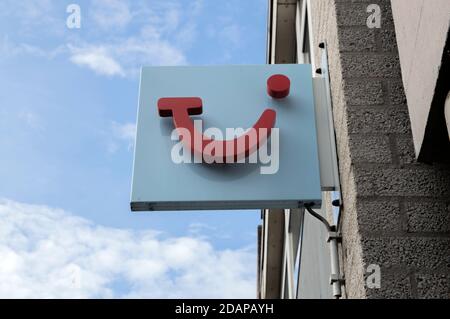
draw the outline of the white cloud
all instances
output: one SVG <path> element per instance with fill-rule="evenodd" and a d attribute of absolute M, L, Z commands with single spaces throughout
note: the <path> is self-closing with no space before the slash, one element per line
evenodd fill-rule
<path fill-rule="evenodd" d="M 32 111 L 28 110 L 23 110 L 25 111 L 21 111 L 18 115 L 20 120 L 24 122 L 27 126 L 33 129 L 39 130 L 43 130 L 44 126 L 42 118 L 36 113 Z"/>
<path fill-rule="evenodd" d="M 255 254 L 246 249 L 228 250 L 215 250 L 209 242 L 202 238 L 182 237 L 164 238 L 161 233 L 149 230 L 141 232 L 98 226 L 80 217 L 74 216 L 64 211 L 44 206 L 24 204 L 8 200 L 0 200 L 0 278 L 0 298 L 103 298 L 107 297 L 184 298 L 253 298 L 255 294 L 254 288 L 255 284 L 254 272 Z"/>
<path fill-rule="evenodd" d="M 67 30 L 64 19 L 60 18 L 51 2 L 47 0 L 41 2 L 33 0 L 22 17 L 20 14 L 22 6 L 12 1 L 4 8 L 10 11 L 12 16 L 17 16 L 17 21 L 33 30 L 32 35 L 39 34 L 39 41 L 43 35 L 67 44 L 61 45 L 54 49 L 44 48 L 32 38 L 11 42 L 6 35 L 0 44 L 0 54 L 11 56 L 26 54 L 35 56 L 52 58 L 60 54 L 68 56 L 69 61 L 78 66 L 88 68 L 98 74 L 107 76 L 136 77 L 143 65 L 186 65 L 187 61 L 184 51 L 191 46 L 196 36 L 196 17 L 201 7 L 201 1 L 197 0 L 189 4 L 171 1 L 163 1 L 150 4 L 146 1 L 135 1 L 101 0 L 93 2 L 91 7 L 87 8 L 82 7 L 82 23 L 83 39 L 79 34 Z M 44 28 L 39 24 L 40 31 L 35 27 L 34 20 L 40 20 L 43 15 L 48 16 L 45 26 L 53 26 Z M 55 28 L 59 32 L 49 32 Z"/>
<path fill-rule="evenodd" d="M 111 57 L 107 50 L 103 47 L 89 47 L 81 49 L 74 47 L 71 44 L 69 47 L 72 52 L 70 59 L 73 63 L 78 65 L 87 67 L 91 69 L 98 74 L 110 76 L 118 75 L 123 77 L 125 74 L 121 66 L 115 59 Z"/>
<path fill-rule="evenodd" d="M 30 55 L 51 60 L 60 55 L 67 52 L 67 47 L 62 45 L 56 47 L 51 49 L 46 49 L 33 45 L 26 43 L 15 43 L 11 41 L 9 37 L 6 34 L 2 39 L 0 43 L 0 54 L 7 57 L 13 56 L 26 55 Z"/>
<path fill-rule="evenodd" d="M 126 142 L 129 150 L 133 147 L 135 141 L 136 131 L 136 124 L 134 123 L 129 123 L 121 124 L 113 121 L 112 126 L 113 133 L 115 137 Z M 117 149 L 117 147 L 114 151 L 114 153 Z"/>
<path fill-rule="evenodd" d="M 201 2 L 197 0 L 191 5 L 182 6 L 179 2 L 167 1 L 157 2 L 150 4 L 146 2 L 131 2 L 112 0 L 103 0 L 99 3 L 94 5 L 94 13 L 95 21 L 104 30 L 104 38 L 96 42 L 78 43 L 77 47 L 82 50 L 86 48 L 96 51 L 100 48 L 107 51 L 109 57 L 115 61 L 122 69 L 124 75 L 134 77 L 138 75 L 142 66 L 147 65 L 185 65 L 187 61 L 183 51 L 195 38 L 195 28 L 193 15 L 198 13 L 198 8 Z M 118 28 L 128 32 L 126 33 L 111 35 L 111 28 Z M 130 29 L 134 31 L 129 33 Z"/>
<path fill-rule="evenodd" d="M 235 46 L 238 46 L 241 42 L 241 32 L 240 27 L 236 24 L 230 24 L 223 27 L 220 32 L 220 36 L 226 41 L 230 43 Z"/>
<path fill-rule="evenodd" d="M 206 237 L 203 235 L 204 231 L 213 232 L 217 232 L 217 229 L 208 225 L 203 223 L 194 222 L 190 224 L 189 223 L 188 230 L 191 235 L 200 236 L 201 236 L 204 238 Z"/>
<path fill-rule="evenodd" d="M 160 39 L 161 38 L 155 36 L 149 39 L 135 38 L 129 38 L 123 41 L 122 43 L 111 48 L 123 63 L 127 65 L 130 70 L 138 71 L 142 65 L 182 65 L 187 63 L 183 53 L 168 41 Z"/>
<path fill-rule="evenodd" d="M 0 3 L 0 18 L 13 18 L 19 25 L 21 31 L 27 34 L 32 34 L 36 27 L 45 27 L 47 32 L 59 34 L 63 28 L 58 28 L 58 10 L 53 0 L 29 0 L 25 1 L 7 0 L 2 0 Z"/>
<path fill-rule="evenodd" d="M 110 30 L 112 28 L 116 29 L 124 28 L 131 22 L 132 16 L 127 2 L 116 0 L 97 0 L 93 2 L 93 6 L 91 9 L 93 19 L 99 28 L 106 30 Z"/>
<path fill-rule="evenodd" d="M 70 61 L 78 65 L 88 67 L 98 74 L 112 76 L 116 75 L 134 77 L 138 75 L 142 66 L 147 65 L 183 65 L 187 64 L 186 57 L 181 49 L 161 33 L 164 28 L 160 28 L 156 25 L 150 23 L 142 26 L 139 33 L 133 36 L 124 37 L 100 43 L 86 43 L 70 44 Z M 192 33 L 191 29 L 187 29 L 182 42 L 192 41 Z"/>
<path fill-rule="evenodd" d="M 146 37 L 131 37 L 116 43 L 109 43 L 98 45 L 94 45 L 90 44 L 78 46 L 71 44 L 69 46 L 71 52 L 70 61 L 77 65 L 88 67 L 98 74 L 110 76 L 128 76 L 133 77 L 138 75 L 142 66 L 147 65 L 185 65 L 187 62 L 183 53 L 169 42 L 161 39 L 158 33 L 151 34 L 153 29 L 148 26 L 143 33 Z"/>
<path fill-rule="evenodd" d="M 20 10 L 24 16 L 25 15 L 28 18 L 33 20 L 34 21 L 32 22 L 41 20 L 45 15 L 50 13 L 52 12 L 54 8 L 51 0 L 33 0 L 29 1 L 25 4 L 20 5 Z"/>

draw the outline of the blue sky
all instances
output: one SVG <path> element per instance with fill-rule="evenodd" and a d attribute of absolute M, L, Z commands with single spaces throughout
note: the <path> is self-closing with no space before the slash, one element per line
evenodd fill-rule
<path fill-rule="evenodd" d="M 259 212 L 185 212 L 132 214 L 129 205 L 135 121 L 137 108 L 139 69 L 143 65 L 265 64 L 266 0 L 237 1 L 189 0 L 125 0 L 67 1 L 33 0 L 19 1 L 1 0 L 0 5 L 0 204 L 0 257 L 6 261 L 0 268 L 0 296 L 39 297 L 254 297 L 256 260 L 256 227 L 259 222 Z M 66 8 L 72 2 L 81 7 L 81 29 L 68 29 Z M 203 271 L 204 278 L 192 272 L 191 268 L 201 268 L 207 265 L 211 266 Z M 31 264 L 40 266 L 30 271 Z M 214 279 L 220 275 L 223 280 Z"/>

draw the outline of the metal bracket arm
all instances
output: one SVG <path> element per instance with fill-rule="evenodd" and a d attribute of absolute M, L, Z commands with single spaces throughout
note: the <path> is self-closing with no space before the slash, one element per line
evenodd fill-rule
<path fill-rule="evenodd" d="M 340 298 L 342 296 L 341 287 L 345 282 L 344 276 L 341 276 L 339 263 L 338 244 L 342 239 L 341 233 L 337 229 L 335 225 L 330 225 L 328 221 L 322 216 L 313 210 L 312 209 L 312 204 L 305 204 L 305 209 L 313 216 L 324 224 L 328 231 L 328 236 L 327 241 L 330 245 L 331 272 L 330 279 L 330 285 L 332 285 L 333 295 L 336 299 Z"/>

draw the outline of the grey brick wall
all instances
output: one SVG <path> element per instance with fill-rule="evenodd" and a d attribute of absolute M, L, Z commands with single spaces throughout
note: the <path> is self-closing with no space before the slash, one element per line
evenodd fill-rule
<path fill-rule="evenodd" d="M 409 117 L 403 88 L 394 27 L 389 0 L 311 0 L 311 9 L 316 61 L 320 61 L 320 49 L 316 46 L 324 40 L 328 43 L 331 83 L 340 172 L 344 204 L 342 219 L 343 242 L 342 247 L 343 271 L 346 277 L 345 295 L 350 298 L 450 298 L 450 166 L 433 166 L 417 163 L 415 159 Z M 372 2 L 382 7 L 382 29 L 369 29 L 365 23 L 369 15 L 365 10 Z M 365 284 L 366 270 L 369 264 L 378 264 L 381 268 L 381 289 L 370 289 Z"/>

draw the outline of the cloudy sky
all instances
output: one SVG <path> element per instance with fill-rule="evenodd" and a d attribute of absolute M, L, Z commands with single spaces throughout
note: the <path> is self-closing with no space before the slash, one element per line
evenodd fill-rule
<path fill-rule="evenodd" d="M 0 260 L 0 297 L 59 297 L 63 298 L 172 297 L 216 298 L 225 297 L 255 297 L 256 283 L 256 228 L 259 221 L 259 212 L 176 212 L 132 214 L 129 208 L 130 185 L 140 66 L 148 65 L 264 64 L 265 57 L 266 0 L 229 1 L 201 0 L 111 0 L 80 1 L 41 0 L 0 0 Z M 68 4 L 77 3 L 81 9 L 81 29 L 69 29 L 66 24 Z"/>

